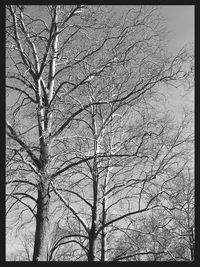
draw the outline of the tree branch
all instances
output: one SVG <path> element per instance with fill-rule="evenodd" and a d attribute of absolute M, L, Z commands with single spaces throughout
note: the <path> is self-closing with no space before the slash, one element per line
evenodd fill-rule
<path fill-rule="evenodd" d="M 66 206 L 74 215 L 82 225 L 88 234 L 89 229 L 87 225 L 84 221 L 78 214 L 75 210 L 68 202 L 59 192 L 55 187 L 53 183 L 52 184 L 52 180 L 50 183 L 51 183 L 53 190 L 55 193 L 59 198 Z"/>
<path fill-rule="evenodd" d="M 16 132 L 13 128 L 10 123 L 6 121 L 6 126 L 8 127 L 9 131 L 9 132 L 7 131 L 8 136 L 10 137 L 22 146 L 33 161 L 37 168 L 40 169 L 41 165 L 40 161 L 39 160 L 34 154 L 29 147 L 29 146 L 24 143 L 19 137 Z"/>
<path fill-rule="evenodd" d="M 152 252 L 148 251 L 150 252 L 140 252 L 124 256 L 120 257 L 117 257 L 111 261 L 116 261 L 130 258 L 135 256 L 142 255 L 150 255 L 148 254 L 152 255 L 150 254 L 155 255 L 157 255 L 162 254 L 167 252 L 165 251 L 156 252 Z"/>

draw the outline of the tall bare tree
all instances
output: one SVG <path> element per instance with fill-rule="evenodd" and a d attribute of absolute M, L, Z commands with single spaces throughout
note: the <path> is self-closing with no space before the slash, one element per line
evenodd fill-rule
<path fill-rule="evenodd" d="M 152 116 L 153 121 L 148 118 L 149 127 L 156 128 L 157 132 L 150 131 L 150 135 L 146 137 L 141 132 L 146 129 L 142 120 L 141 126 L 137 120 L 135 127 L 128 122 L 132 129 L 131 134 L 131 139 L 129 134 L 128 139 L 117 141 L 121 149 L 115 147 L 118 153 L 114 153 L 110 147 L 109 150 L 112 154 L 106 159 L 99 157 L 97 166 L 98 180 L 93 179 L 93 172 L 94 166 L 84 166 L 74 169 L 74 173 L 70 173 L 71 182 L 65 180 L 63 184 L 59 183 L 57 187 L 53 186 L 53 190 L 64 205 L 75 215 L 77 223 L 74 229 L 75 223 L 73 220 L 73 228 L 68 226 L 68 218 L 64 224 L 63 229 L 71 229 L 68 233 L 64 230 L 60 237 L 52 247 L 51 256 L 57 248 L 72 242 L 79 242 L 84 255 L 89 257 L 89 250 L 92 246 L 92 253 L 96 260 L 106 261 L 107 260 L 115 260 L 111 256 L 116 249 L 115 244 L 113 248 L 112 232 L 117 236 L 125 229 L 129 230 L 130 221 L 133 216 L 146 212 L 153 209 L 164 209 L 171 210 L 171 206 L 166 200 L 166 196 L 170 195 L 170 185 L 167 191 L 164 186 L 183 172 L 190 156 L 190 148 L 193 138 L 189 132 L 187 136 L 189 118 L 185 118 L 176 131 L 172 124 L 164 118 L 157 120 Z M 92 202 L 96 202 L 96 217 L 93 216 Z M 91 232 L 95 223 L 94 237 L 90 237 Z M 128 120 L 123 117 L 123 127 Z M 96 191 L 92 190 L 93 185 L 98 187 Z M 148 253 L 155 253 L 151 249 Z M 117 129 L 121 129 L 119 123 Z M 127 257 L 131 257 L 130 252 Z"/>
<path fill-rule="evenodd" d="M 29 211 L 35 219 L 35 235 L 33 261 L 46 261 L 52 257 L 51 240 L 51 232 L 54 227 L 50 219 L 56 208 L 55 199 L 59 198 L 64 207 L 66 214 L 70 212 L 74 219 L 74 232 L 70 235 L 77 238 L 66 242 L 74 242 L 86 252 L 88 261 L 100 260 L 105 261 L 107 228 L 112 224 L 136 213 L 145 211 L 152 207 L 155 197 L 163 192 L 157 192 L 144 203 L 141 196 L 146 190 L 147 181 L 154 179 L 177 154 L 176 148 L 180 142 L 185 142 L 190 139 L 182 140 L 178 132 L 173 136 L 168 138 L 169 127 L 164 124 L 161 118 L 151 122 L 144 116 L 142 121 L 132 116 L 138 113 L 134 109 L 141 103 L 147 101 L 162 87 L 171 83 L 177 87 L 192 78 L 191 57 L 185 50 L 181 50 L 177 55 L 168 57 L 165 51 L 164 29 L 156 8 L 135 6 L 117 18 L 108 7 L 100 6 L 17 6 L 6 6 L 6 45 L 7 69 L 6 73 L 7 107 L 6 131 L 7 135 L 7 154 L 8 214 L 14 207 L 18 207 L 21 220 L 27 220 Z M 107 212 L 118 200 L 114 198 L 119 192 L 123 188 L 122 203 L 128 212 L 122 215 L 111 214 Z M 130 198 L 131 193 L 139 197 L 137 210 L 130 208 L 126 199 Z M 133 173 L 137 168 L 139 178 L 132 178 Z M 113 204 L 109 202 L 109 194 L 113 194 Z M 147 173 L 141 170 L 142 166 L 146 166 Z M 98 255 L 99 241 L 101 245 L 100 256 Z M 75 196 L 80 200 L 74 206 Z M 132 186 L 136 191 L 129 193 Z M 159 138 L 166 140 L 159 144 Z M 53 252 L 59 244 L 57 240 Z M 77 228 L 82 232 L 77 235 Z M 157 144 L 159 149 L 154 149 Z"/>

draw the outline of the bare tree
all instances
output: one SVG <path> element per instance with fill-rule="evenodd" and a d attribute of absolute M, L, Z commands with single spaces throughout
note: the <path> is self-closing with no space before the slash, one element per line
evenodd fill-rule
<path fill-rule="evenodd" d="M 194 261 L 194 250 L 195 246 L 194 227 L 194 181 L 189 170 L 188 166 L 175 177 L 172 177 L 163 183 L 163 188 L 165 187 L 166 192 L 165 196 L 165 205 L 162 205 L 151 211 L 135 218 L 129 218 L 129 224 L 125 227 L 121 227 L 118 229 L 121 233 L 116 241 L 118 245 L 113 249 L 114 261 L 124 260 L 143 261 Z"/>
<path fill-rule="evenodd" d="M 165 118 L 155 120 L 155 116 L 149 116 L 153 119 L 154 123 L 148 118 L 149 125 L 152 123 L 152 129 L 157 128 L 158 133 L 150 131 L 151 134 L 145 139 L 145 135 L 140 133 L 146 129 L 142 120 L 141 126 L 137 120 L 135 128 L 128 122 L 132 129 L 131 134 L 131 139 L 129 134 L 129 141 L 120 139 L 118 150 L 116 154 L 111 154 L 105 161 L 104 157 L 99 157 L 97 166 L 98 180 L 98 188 L 93 195 L 92 186 L 96 186 L 96 180 L 92 179 L 94 167 L 88 164 L 75 169 L 70 174 L 70 183 L 65 179 L 62 185 L 60 180 L 59 186 L 52 185 L 54 192 L 74 217 L 72 229 L 69 224 L 69 218 L 64 224 L 63 229 L 70 229 L 69 232 L 64 231 L 51 248 L 51 256 L 61 246 L 74 242 L 80 245 L 81 252 L 82 257 L 87 256 L 89 261 L 89 250 L 92 245 L 92 252 L 96 260 L 106 261 L 107 260 L 116 260 L 111 255 L 116 251 L 116 247 L 113 243 L 112 232 L 117 236 L 121 233 L 124 228 L 129 231 L 130 219 L 136 215 L 157 208 L 170 210 L 173 209 L 166 200 L 166 196 L 171 193 L 166 191 L 164 185 L 173 179 L 177 178 L 184 169 L 189 157 L 190 149 L 189 147 L 193 140 L 189 132 L 187 136 L 190 118 L 186 117 L 176 131 L 173 125 Z M 96 202 L 96 217 L 93 218 L 92 207 L 92 201 Z M 139 252 L 144 255 L 148 254 L 161 253 L 151 250 Z M 93 224 L 95 224 L 94 236 L 90 240 L 90 236 Z M 123 259 L 132 257 L 126 247 L 127 256 L 123 255 Z M 126 128 L 128 127 L 121 127 L 119 123 L 116 129 Z M 123 117 L 121 123 L 129 121 Z M 113 153 L 110 147 L 108 152 Z M 164 253 L 164 247 L 161 252 Z M 112 240 L 110 244 L 109 239 Z"/>
<path fill-rule="evenodd" d="M 62 240 L 56 241 L 53 248 L 49 249 L 51 242 L 51 233 L 53 226 L 51 219 L 57 206 L 55 199 L 59 199 L 64 207 L 66 214 L 70 212 L 74 219 L 74 232 L 66 238 L 73 238 L 64 243 L 74 243 L 86 253 L 88 261 L 100 260 L 106 261 L 106 229 L 113 224 L 125 218 L 152 208 L 155 198 L 163 193 L 157 192 L 144 203 L 142 196 L 146 189 L 147 181 L 154 179 L 177 155 L 176 148 L 180 142 L 186 143 L 189 137 L 182 140 L 178 131 L 172 139 L 168 138 L 168 129 L 161 119 L 150 123 L 145 119 L 137 125 L 137 119 L 131 122 L 134 111 L 142 101 L 146 101 L 153 96 L 158 88 L 172 82 L 174 86 L 178 86 L 191 78 L 193 71 L 189 65 L 191 56 L 184 50 L 169 58 L 164 51 L 163 26 L 155 8 L 135 6 L 127 12 L 116 18 L 109 9 L 103 6 L 54 6 L 28 6 L 7 6 L 6 36 L 7 57 L 6 88 L 8 92 L 6 129 L 7 133 L 7 157 L 8 213 L 15 207 L 19 207 L 19 225 L 27 221 L 28 215 L 30 223 L 35 217 L 35 235 L 33 261 L 45 261 L 49 259 Z M 119 201 L 114 196 L 118 196 L 119 190 L 123 189 L 122 202 L 128 212 L 120 215 L 111 214 L 107 211 Z M 134 186 L 135 191 L 130 193 L 136 195 L 139 200 L 137 209 L 130 208 L 127 201 L 130 197 L 129 188 Z M 139 178 L 128 178 L 138 166 Z M 108 194 L 113 194 L 113 204 L 108 201 Z M 163 143 L 155 143 L 158 138 L 165 139 Z M 148 173 L 141 170 L 142 166 L 147 166 Z M 101 248 L 98 257 L 99 241 Z M 167 132 L 163 138 L 163 131 Z M 154 149 L 157 144 L 159 149 Z"/>
<path fill-rule="evenodd" d="M 171 232 L 172 238 L 167 248 L 171 253 L 173 260 L 174 258 L 178 261 L 194 261 L 195 242 L 194 211 L 194 178 L 192 174 L 192 167 L 187 167 L 184 171 L 180 173 L 178 179 L 172 180 L 165 184 L 165 188 L 170 192 L 169 197 L 169 201 L 174 208 L 173 210 L 165 210 L 165 215 L 170 223 L 168 226 L 169 231 Z"/>

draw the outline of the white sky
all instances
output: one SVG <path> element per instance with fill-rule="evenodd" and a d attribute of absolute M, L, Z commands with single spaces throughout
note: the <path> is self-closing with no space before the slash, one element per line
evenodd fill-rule
<path fill-rule="evenodd" d="M 194 6 L 190 5 L 176 5 L 172 6 L 166 5 L 162 5 L 164 6 L 160 6 L 162 14 L 164 15 L 167 21 L 168 31 L 169 29 L 170 35 L 170 48 L 172 49 L 176 49 L 181 47 L 188 43 L 194 43 Z"/>
<path fill-rule="evenodd" d="M 169 44 L 169 50 L 173 52 L 180 50 L 184 46 L 190 44 L 194 44 L 194 6 L 190 5 L 164 5 L 160 6 L 162 15 L 166 18 L 170 43 Z M 172 109 L 181 113 L 181 104 L 189 106 L 194 110 L 194 90 L 189 93 L 185 99 L 180 97 L 180 89 L 175 93 L 172 89 L 169 94 L 172 107 Z"/>

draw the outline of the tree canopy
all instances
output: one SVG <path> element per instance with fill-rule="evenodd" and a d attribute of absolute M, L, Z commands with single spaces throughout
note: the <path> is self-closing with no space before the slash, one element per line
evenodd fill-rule
<path fill-rule="evenodd" d="M 193 167 L 193 120 L 191 112 L 185 111 L 179 123 L 165 110 L 165 91 L 180 88 L 187 91 L 193 87 L 193 55 L 190 50 L 182 49 L 175 55 L 168 55 L 165 37 L 165 26 L 157 8 L 153 6 L 133 6 L 130 10 L 117 14 L 108 6 L 61 5 L 37 6 L 6 6 L 6 88 L 7 100 L 6 123 L 6 185 L 7 217 L 8 224 L 14 223 L 18 230 L 26 233 L 23 243 L 25 253 L 22 260 L 45 261 L 108 261 L 131 260 L 135 261 L 154 260 L 194 260 Z M 187 217 L 187 223 L 182 223 Z"/>

